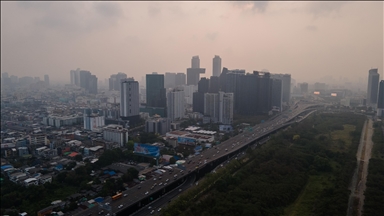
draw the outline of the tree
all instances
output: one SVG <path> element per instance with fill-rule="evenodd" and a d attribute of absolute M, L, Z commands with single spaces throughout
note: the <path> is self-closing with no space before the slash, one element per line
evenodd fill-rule
<path fill-rule="evenodd" d="M 170 164 L 175 164 L 176 163 L 176 159 L 173 157 L 172 156 L 169 160 Z"/>
<path fill-rule="evenodd" d="M 134 141 L 133 140 L 129 140 L 127 144 L 128 145 L 126 145 L 128 150 L 133 151 L 134 149 Z"/>

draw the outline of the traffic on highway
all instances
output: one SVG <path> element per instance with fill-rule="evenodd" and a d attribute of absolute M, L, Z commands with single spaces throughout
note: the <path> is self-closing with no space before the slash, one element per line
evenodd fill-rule
<path fill-rule="evenodd" d="M 184 177 L 195 170 L 202 168 L 207 164 L 231 153 L 236 151 L 252 142 L 261 138 L 280 128 L 290 122 L 299 115 L 307 110 L 306 109 L 318 104 L 303 104 L 299 103 L 294 105 L 294 109 L 283 112 L 272 119 L 259 124 L 251 128 L 246 129 L 240 134 L 210 148 L 205 150 L 198 155 L 195 155 L 187 159 L 183 169 L 181 169 L 174 167 L 170 169 L 162 169 L 161 173 L 147 180 L 143 181 L 139 184 L 112 197 L 106 198 L 104 202 L 97 207 L 89 208 L 75 215 L 114 215 L 122 211 L 129 206 L 134 204 L 141 200 L 162 189 L 174 181 Z M 164 205 L 164 199 L 160 199 L 159 204 L 155 205 L 155 204 L 142 208 L 143 212 L 139 211 L 136 215 L 143 215 L 154 214 L 161 211 L 161 206 Z M 169 192 L 171 198 L 177 191 L 173 190 L 173 193 Z M 190 178 L 184 181 L 190 181 Z"/>

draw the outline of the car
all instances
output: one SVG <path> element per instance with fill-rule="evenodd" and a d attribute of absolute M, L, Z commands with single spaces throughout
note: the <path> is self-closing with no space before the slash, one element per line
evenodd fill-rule
<path fill-rule="evenodd" d="M 105 216 L 110 216 L 110 213 L 109 213 Z"/>
<path fill-rule="evenodd" d="M 151 206 L 149 206 L 148 209 L 149 210 L 153 207 Z"/>
<path fill-rule="evenodd" d="M 123 207 L 123 204 L 122 204 L 118 206 L 119 209 Z"/>
<path fill-rule="evenodd" d="M 164 186 L 168 185 L 166 184 L 168 183 L 164 183 Z"/>
<path fill-rule="evenodd" d="M 145 192 L 145 196 L 146 195 L 150 192 L 146 191 L 148 192 Z"/>
<path fill-rule="evenodd" d="M 153 210 L 149 213 L 152 214 L 156 211 Z"/>
<path fill-rule="evenodd" d="M 104 213 L 104 211 L 102 209 L 98 214 L 100 215 Z"/>
<path fill-rule="evenodd" d="M 180 192 L 183 190 L 180 188 L 179 191 Z"/>
<path fill-rule="evenodd" d="M 129 195 L 127 194 L 122 195 L 125 197 L 126 197 Z"/>
<path fill-rule="evenodd" d="M 170 181 L 168 180 L 170 179 L 166 179 L 166 182 Z"/>
<path fill-rule="evenodd" d="M 163 209 L 159 208 L 158 211 L 159 212 Z"/>
<path fill-rule="evenodd" d="M 159 178 L 160 179 L 162 179 L 161 175 Z"/>
<path fill-rule="evenodd" d="M 160 182 L 159 185 L 160 186 L 163 184 Z"/>
<path fill-rule="evenodd" d="M 141 189 L 141 186 L 138 186 L 138 189 Z"/>
<path fill-rule="evenodd" d="M 154 178 L 154 182 L 155 181 L 158 179 Z"/>
<path fill-rule="evenodd" d="M 105 205 L 109 205 L 111 203 L 108 202 L 106 203 L 105 204 Z"/>

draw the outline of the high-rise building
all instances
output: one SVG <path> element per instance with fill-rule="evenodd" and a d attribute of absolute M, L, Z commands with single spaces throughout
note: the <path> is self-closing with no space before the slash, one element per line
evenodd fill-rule
<path fill-rule="evenodd" d="M 87 93 L 92 94 L 97 94 L 98 86 L 98 80 L 96 76 L 91 74 L 91 72 L 83 70 L 82 70 L 80 71 L 79 72 L 79 77 L 80 77 L 79 81 L 79 85 L 82 89 L 83 87 Z"/>
<path fill-rule="evenodd" d="M 223 124 L 231 124 L 233 123 L 234 103 L 234 94 L 232 93 L 225 93 L 220 91 L 219 94 L 219 117 L 218 121 Z"/>
<path fill-rule="evenodd" d="M 211 120 L 212 123 L 217 123 L 219 120 L 219 98 L 219 94 L 215 93 L 205 93 L 204 96 L 204 115 L 209 116 Z"/>
<path fill-rule="evenodd" d="M 367 100 L 367 106 L 369 106 L 375 109 L 376 109 L 378 97 L 379 80 L 379 76 L 378 69 L 376 68 L 374 69 L 370 69 L 369 72 L 368 81 Z"/>
<path fill-rule="evenodd" d="M 77 70 L 70 70 L 70 81 L 71 85 L 81 86 L 80 85 L 80 68 L 75 69 Z"/>
<path fill-rule="evenodd" d="M 105 126 L 105 117 L 96 113 L 94 113 L 92 109 L 84 109 L 84 116 L 83 114 L 84 122 L 84 129 L 87 130 L 93 130 L 99 127 L 101 127 Z"/>
<path fill-rule="evenodd" d="M 139 111 L 140 113 L 139 104 L 139 83 L 132 78 L 128 78 L 126 79 L 121 79 L 120 82 L 120 90 L 121 88 L 120 95 L 120 115 L 122 119 L 127 120 L 132 120 L 133 117 L 139 118 Z"/>
<path fill-rule="evenodd" d="M 111 75 L 109 79 L 109 90 L 112 91 L 120 91 L 121 85 L 120 81 L 127 78 L 127 74 L 120 72 L 119 73 Z"/>
<path fill-rule="evenodd" d="M 167 110 L 168 112 L 167 117 L 172 121 L 183 118 L 185 113 L 185 101 L 184 90 L 178 89 L 173 89 L 172 91 L 168 92 L 167 97 Z"/>
<path fill-rule="evenodd" d="M 186 74 L 184 73 L 177 73 L 175 79 L 175 86 L 178 87 L 186 84 Z"/>
<path fill-rule="evenodd" d="M 220 89 L 220 80 L 218 76 L 211 76 L 209 82 L 209 91 L 207 92 L 212 93 L 218 93 Z"/>
<path fill-rule="evenodd" d="M 221 58 L 217 55 L 215 55 L 213 59 L 213 65 L 212 76 L 219 77 L 221 72 Z"/>
<path fill-rule="evenodd" d="M 166 90 L 164 87 L 164 75 L 162 74 L 153 73 L 151 74 L 147 74 L 146 77 L 146 87 L 147 85 L 146 92 L 146 100 L 147 108 L 160 108 L 164 110 L 163 114 L 162 112 L 162 117 L 166 117 Z"/>
<path fill-rule="evenodd" d="M 305 83 L 301 83 L 300 86 L 300 90 L 302 94 L 307 94 L 308 92 L 308 83 L 304 82 Z"/>
<path fill-rule="evenodd" d="M 283 102 L 287 104 L 288 105 L 290 101 L 291 93 L 291 75 L 289 74 L 271 74 L 271 78 L 275 79 L 279 79 L 282 80 L 283 90 Z"/>
<path fill-rule="evenodd" d="M 377 115 L 380 117 L 384 117 L 384 80 L 381 80 L 379 86 L 378 100 L 377 107 L 378 107 L 377 111 Z"/>
<path fill-rule="evenodd" d="M 191 68 L 200 68 L 200 61 L 199 56 L 193 56 L 191 60 Z"/>
<path fill-rule="evenodd" d="M 49 75 L 44 75 L 44 81 L 47 86 L 49 86 Z"/>
<path fill-rule="evenodd" d="M 97 79 L 96 75 L 91 75 L 89 78 L 89 80 L 88 93 L 93 94 L 97 94 L 98 92 L 98 77 Z"/>
<path fill-rule="evenodd" d="M 197 93 L 198 87 L 194 85 L 188 85 L 190 86 L 184 85 L 181 87 L 184 89 L 185 103 L 189 105 L 192 105 L 193 103 L 193 95 L 196 91 Z"/>
<path fill-rule="evenodd" d="M 165 73 L 164 82 L 164 86 L 166 89 L 171 88 L 175 88 L 176 84 L 176 73 L 165 72 L 167 73 Z"/>
<path fill-rule="evenodd" d="M 272 82 L 272 94 L 271 103 L 274 110 L 278 111 L 282 111 L 282 98 L 283 94 L 282 85 L 282 80 L 277 79 L 273 79 Z"/>
<path fill-rule="evenodd" d="M 204 74 L 205 72 L 205 68 L 187 68 L 187 85 L 197 85 L 200 79 L 200 74 Z"/>
<path fill-rule="evenodd" d="M 107 141 L 118 143 L 120 147 L 124 147 L 124 146 L 128 141 L 128 129 L 125 128 L 120 125 L 111 124 L 106 126 L 103 129 L 103 139 Z"/>
<path fill-rule="evenodd" d="M 200 79 L 200 80 L 198 83 L 198 88 L 197 92 L 194 92 L 193 95 L 193 111 L 195 112 L 204 113 L 204 94 L 209 92 L 209 79 L 208 79 L 204 77 Z"/>
<path fill-rule="evenodd" d="M 147 120 L 146 119 L 145 127 L 145 131 L 149 133 L 157 133 L 163 135 L 165 135 L 168 131 L 169 133 L 170 123 L 170 122 L 168 118 L 162 118 L 158 115 L 156 115 L 151 118 Z"/>

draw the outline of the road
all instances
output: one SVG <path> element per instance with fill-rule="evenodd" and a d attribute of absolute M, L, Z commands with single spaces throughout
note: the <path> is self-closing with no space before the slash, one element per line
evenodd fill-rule
<path fill-rule="evenodd" d="M 119 212 L 125 208 L 132 205 L 156 192 L 157 191 L 164 188 L 164 183 L 168 184 L 183 177 L 187 174 L 195 170 L 203 167 L 213 161 L 230 153 L 237 151 L 246 145 L 267 135 L 273 131 L 285 125 L 297 116 L 306 111 L 307 108 L 318 105 L 318 104 L 309 103 L 303 104 L 300 103 L 295 105 L 293 109 L 282 113 L 273 119 L 257 125 L 247 130 L 242 133 L 223 142 L 213 148 L 205 150 L 201 155 L 195 156 L 188 160 L 185 165 L 185 170 L 184 172 L 176 168 L 172 173 L 167 172 L 162 175 L 164 175 L 161 180 L 157 178 L 156 181 L 152 178 L 142 182 L 142 184 L 135 186 L 128 190 L 123 192 L 123 194 L 128 194 L 115 201 L 111 201 L 111 198 L 107 198 L 102 204 L 109 203 L 110 209 L 109 213 L 105 210 L 101 214 L 101 207 L 96 206 L 92 208 L 82 211 L 74 215 L 78 216 L 89 215 L 105 215 Z M 151 188 L 155 183 L 157 184 L 152 191 Z M 164 181 L 169 178 L 168 182 Z M 177 177 L 173 176 L 177 173 Z M 120 204 L 123 207 L 119 208 Z"/>
<path fill-rule="evenodd" d="M 360 216 L 362 215 L 364 203 L 364 192 L 366 188 L 366 182 L 368 171 L 369 160 L 371 157 L 371 153 L 373 145 L 372 139 L 373 131 L 373 121 L 369 118 L 365 124 L 362 133 L 358 150 L 356 155 L 357 159 L 357 168 L 352 179 L 350 188 L 351 192 L 348 205 L 347 216 L 357 215 Z"/>
<path fill-rule="evenodd" d="M 163 209 L 168 205 L 170 201 L 184 192 L 189 188 L 192 187 L 196 177 L 197 176 L 193 175 L 188 177 L 188 180 L 184 182 L 181 186 L 176 188 L 170 192 L 166 194 L 157 200 L 147 205 L 132 215 L 133 216 L 144 216 L 148 215 L 152 213 L 154 215 L 160 214 L 159 208 Z"/>

